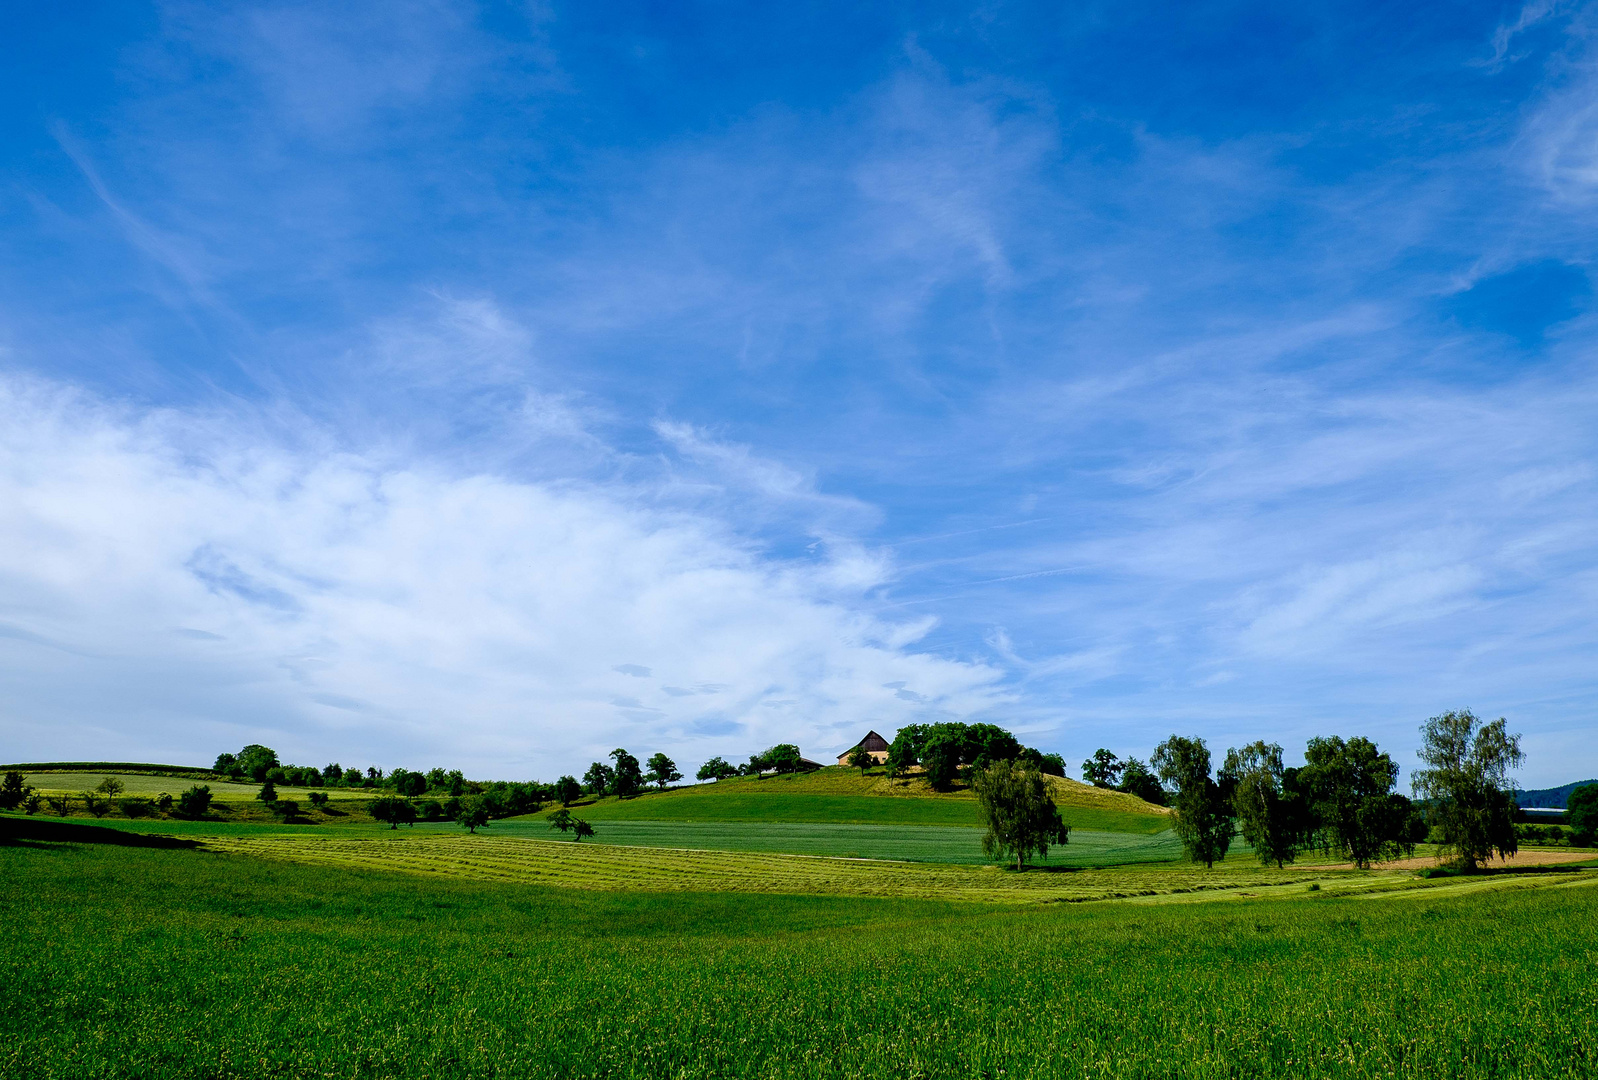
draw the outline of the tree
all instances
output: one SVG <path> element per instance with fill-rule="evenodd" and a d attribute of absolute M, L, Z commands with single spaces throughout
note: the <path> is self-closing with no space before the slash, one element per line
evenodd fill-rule
<path fill-rule="evenodd" d="M 448 790 L 448 774 L 442 768 L 436 767 L 427 771 L 426 778 L 428 790 L 444 791 Z"/>
<path fill-rule="evenodd" d="M 588 791 L 599 796 L 605 795 L 612 789 L 614 781 L 614 771 L 608 766 L 600 762 L 593 762 L 585 774 L 583 782 Z"/>
<path fill-rule="evenodd" d="M 213 772 L 223 776 L 231 775 L 237 767 L 237 760 L 235 755 L 223 752 L 218 755 L 213 766 Z"/>
<path fill-rule="evenodd" d="M 276 789 L 274 781 L 268 778 L 263 784 L 256 797 L 259 801 L 267 803 L 275 801 L 277 797 Z"/>
<path fill-rule="evenodd" d="M 416 819 L 416 808 L 407 800 L 393 796 L 382 796 L 371 803 L 369 812 L 376 821 L 389 823 L 391 829 L 397 829 L 398 824 L 403 823 L 413 825 Z"/>
<path fill-rule="evenodd" d="M 65 817 L 69 815 L 72 809 L 72 800 L 70 796 L 60 796 L 56 797 L 47 797 L 46 801 L 50 808 L 61 817 Z"/>
<path fill-rule="evenodd" d="M 1115 754 L 1104 748 L 1100 748 L 1088 759 L 1082 763 L 1082 779 L 1098 788 L 1113 789 L 1118 783 L 1124 767 Z"/>
<path fill-rule="evenodd" d="M 1280 868 L 1287 862 L 1294 861 L 1301 838 L 1302 827 L 1300 801 L 1288 788 L 1280 745 L 1256 741 L 1240 750 L 1230 749 L 1223 770 L 1234 778 L 1233 807 L 1244 838 L 1254 849 L 1262 865 L 1274 863 Z"/>
<path fill-rule="evenodd" d="M 177 801 L 178 813 L 183 817 L 196 819 L 204 815 L 208 810 L 213 797 L 208 785 L 193 785 L 180 794 Z"/>
<path fill-rule="evenodd" d="M 1151 762 L 1160 778 L 1176 788 L 1174 827 L 1190 859 L 1212 868 L 1214 862 L 1224 860 L 1234 829 L 1228 795 L 1210 776 L 1210 753 L 1202 739 L 1188 739 L 1173 735 L 1155 749 Z"/>
<path fill-rule="evenodd" d="M 554 786 L 554 793 L 556 800 L 560 802 L 563 807 L 570 805 L 582 796 L 582 788 L 578 781 L 570 775 L 564 775 L 557 780 Z"/>
<path fill-rule="evenodd" d="M 475 834 L 476 829 L 488 825 L 490 817 L 480 798 L 473 798 L 465 803 L 458 812 L 456 819 L 460 825 L 467 828 L 471 834 Z"/>
<path fill-rule="evenodd" d="M 428 782 L 425 774 L 414 772 L 401 768 L 392 770 L 388 780 L 398 795 L 405 797 L 414 797 L 422 795 L 428 789 Z"/>
<path fill-rule="evenodd" d="M 550 828 L 565 832 L 569 831 L 572 827 L 573 818 L 568 809 L 562 808 L 550 814 L 549 823 Z"/>
<path fill-rule="evenodd" d="M 268 747 L 257 744 L 251 744 L 244 747 L 236 757 L 236 769 L 257 783 L 265 781 L 268 772 L 281 764 L 275 751 Z"/>
<path fill-rule="evenodd" d="M 591 824 L 584 820 L 580 819 L 576 819 L 572 824 L 575 839 L 580 842 L 584 837 L 592 837 L 594 834 L 594 830 Z"/>
<path fill-rule="evenodd" d="M 1408 829 L 1411 807 L 1409 800 L 1393 793 L 1401 769 L 1368 738 L 1311 738 L 1305 752 L 1306 764 L 1296 777 L 1308 802 L 1309 827 L 1319 848 L 1326 854 L 1344 857 L 1361 869 L 1414 851 Z"/>
<path fill-rule="evenodd" d="M 767 750 L 763 756 L 767 766 L 780 774 L 799 772 L 802 757 L 799 747 L 794 744 L 783 743 L 774 746 Z"/>
<path fill-rule="evenodd" d="M 1441 829 L 1444 841 L 1438 857 L 1454 855 L 1461 867 L 1469 872 L 1496 854 L 1505 858 L 1519 850 L 1514 831 L 1515 804 L 1507 773 L 1524 762 L 1517 735 L 1508 735 L 1504 718 L 1485 725 L 1467 709 L 1430 718 L 1422 727 L 1423 745 L 1418 757 L 1429 767 L 1416 772 L 1412 780 L 1416 794 L 1431 801 L 1431 816 Z"/>
<path fill-rule="evenodd" d="M 643 778 L 638 759 L 623 748 L 616 748 L 609 755 L 616 764 L 612 782 L 614 793 L 620 798 L 628 798 L 637 795 L 643 784 Z"/>
<path fill-rule="evenodd" d="M 935 791 L 949 791 L 957 777 L 964 747 L 961 733 L 954 729 L 954 725 L 933 725 L 921 748 L 921 761 L 928 783 Z"/>
<path fill-rule="evenodd" d="M 1040 771 L 1047 775 L 1051 775 L 1064 778 L 1066 774 L 1065 762 L 1062 756 L 1056 752 L 1047 754 L 1040 754 L 1038 762 Z"/>
<path fill-rule="evenodd" d="M 462 770 L 449 770 L 446 777 L 447 783 L 446 790 L 450 796 L 458 798 L 466 792 L 466 782 Z"/>
<path fill-rule="evenodd" d="M 649 758 L 647 765 L 647 778 L 662 789 L 668 785 L 682 779 L 682 775 L 678 770 L 674 762 L 663 753 L 657 752 Z"/>
<path fill-rule="evenodd" d="M 1128 758 L 1122 764 L 1121 778 L 1118 790 L 1131 794 L 1147 802 L 1162 806 L 1166 804 L 1166 794 L 1155 774 L 1141 761 L 1135 758 Z"/>
<path fill-rule="evenodd" d="M 872 753 L 862 745 L 857 745 L 851 751 L 847 760 L 847 766 L 859 769 L 863 778 L 876 763 Z"/>
<path fill-rule="evenodd" d="M 696 775 L 696 779 L 700 781 L 719 781 L 738 774 L 738 769 L 728 763 L 719 756 L 715 756 L 701 766 Z"/>
<path fill-rule="evenodd" d="M 29 785 L 25 790 L 22 802 L 22 807 L 26 815 L 32 816 L 38 812 L 41 807 L 41 797 L 33 787 Z"/>
<path fill-rule="evenodd" d="M 1051 844 L 1064 844 L 1069 842 L 1069 826 L 1064 824 L 1048 790 L 1042 774 L 1034 765 L 1001 759 L 975 772 L 973 783 L 988 825 L 983 840 L 984 852 L 990 857 L 1014 857 L 1016 871 L 1022 870 L 1027 859 L 1034 854 L 1045 857 Z"/>
<path fill-rule="evenodd" d="M 125 784 L 120 780 L 113 777 L 104 777 L 94 790 L 103 794 L 109 799 L 116 799 L 125 789 Z"/>
<path fill-rule="evenodd" d="M 1571 842 L 1573 846 L 1591 847 L 1598 838 L 1598 784 L 1587 784 L 1574 789 L 1566 801 L 1566 817 L 1571 829 Z"/>
<path fill-rule="evenodd" d="M 921 762 L 921 751 L 926 735 L 926 725 L 912 724 L 900 728 L 890 745 L 886 763 L 888 775 L 896 778 L 907 774 Z"/>
<path fill-rule="evenodd" d="M 322 771 L 327 783 L 332 784 L 336 783 L 342 778 L 344 771 L 339 763 L 334 762 L 327 765 Z"/>
<path fill-rule="evenodd" d="M 0 808 L 9 811 L 15 810 L 23 801 L 28 789 L 24 783 L 24 777 L 21 772 L 14 770 L 8 770 L 0 782 Z"/>
<path fill-rule="evenodd" d="M 325 807 L 329 800 L 329 795 L 324 791 L 313 791 L 308 792 L 308 797 L 313 806 L 319 809 Z"/>
<path fill-rule="evenodd" d="M 104 798 L 102 793 L 96 790 L 88 790 L 80 793 L 86 809 L 91 814 L 97 818 L 103 817 L 109 810 L 109 802 Z"/>

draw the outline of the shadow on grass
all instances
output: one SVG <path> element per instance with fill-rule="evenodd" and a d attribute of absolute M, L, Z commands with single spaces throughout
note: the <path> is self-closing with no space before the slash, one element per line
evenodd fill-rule
<path fill-rule="evenodd" d="M 36 819 L 7 817 L 0 819 L 0 846 L 37 846 L 41 843 L 103 844 L 119 846 L 176 849 L 191 849 L 197 846 L 197 842 L 173 837 L 126 832 L 113 827 Z"/>

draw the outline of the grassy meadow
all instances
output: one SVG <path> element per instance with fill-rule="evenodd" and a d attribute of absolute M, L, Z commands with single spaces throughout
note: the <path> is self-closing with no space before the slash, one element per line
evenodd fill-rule
<path fill-rule="evenodd" d="M 380 858 L 296 862 L 251 852 L 243 842 L 191 848 L 135 846 L 181 842 L 80 825 L 74 832 L 114 833 L 134 846 L 13 838 L 0 844 L 0 1076 L 20 1077 L 1587 1077 L 1594 1071 L 1598 893 L 1591 871 L 1369 893 L 1303 884 L 1271 896 L 1248 889 L 1166 896 L 1202 903 L 961 903 L 936 881 L 921 897 L 721 891 L 715 874 L 669 890 L 646 871 L 627 889 L 382 869 Z M 628 849 L 498 840 L 490 848 L 532 847 L 619 860 L 604 873 L 625 878 Z M 1091 876 L 920 866 L 912 870 L 1037 881 Z M 368 842 L 393 851 L 447 847 L 441 837 Z M 484 857 L 464 834 L 453 840 L 461 864 Z M 315 837 L 275 835 L 260 842 L 309 845 Z M 1205 871 L 1173 866 L 1168 872 L 1201 879 Z M 58 822 L 29 823 L 36 836 Z"/>
<path fill-rule="evenodd" d="M 583 799 L 572 812 L 591 821 L 774 822 L 880 825 L 979 826 L 982 817 L 975 795 L 966 787 L 938 794 L 919 778 L 890 779 L 878 771 L 863 776 L 856 770 L 833 766 L 811 773 L 760 777 L 743 777 L 652 792 L 633 799 Z M 1104 790 L 1062 778 L 1050 777 L 1051 795 L 1073 829 L 1154 835 L 1170 828 L 1169 812 L 1128 794 Z"/>

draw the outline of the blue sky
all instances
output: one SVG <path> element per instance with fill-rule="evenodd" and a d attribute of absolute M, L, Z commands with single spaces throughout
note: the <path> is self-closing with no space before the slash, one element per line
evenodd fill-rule
<path fill-rule="evenodd" d="M 1264 736 L 1296 755 L 1313 734 L 1370 735 L 1409 769 L 1424 718 L 1465 706 L 1525 733 L 1527 787 L 1598 775 L 1598 389 L 1590 272 L 1598 214 L 1598 16 L 1581 5 L 1332 5 L 545 5 L 119 4 L 23 12 L 0 47 L 0 729 L 10 758 L 199 759 L 256 740 L 297 761 L 460 766 L 477 775 L 554 777 L 621 745 L 689 765 L 793 740 L 817 757 L 912 720 L 991 719 L 1076 762 L 1100 746 L 1141 757 L 1171 732 L 1202 735 L 1216 751 Z"/>

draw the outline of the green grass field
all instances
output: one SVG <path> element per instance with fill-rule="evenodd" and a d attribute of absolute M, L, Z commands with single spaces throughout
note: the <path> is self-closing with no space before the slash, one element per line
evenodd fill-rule
<path fill-rule="evenodd" d="M 43 794 L 74 794 L 96 788 L 104 779 L 113 778 L 125 785 L 121 797 L 152 797 L 163 792 L 174 796 L 196 784 L 208 786 L 215 798 L 233 801 L 252 801 L 262 787 L 258 783 L 205 780 L 158 774 L 109 771 L 39 771 L 24 773 L 24 782 L 35 787 Z M 371 790 L 328 787 L 315 789 L 327 793 L 331 799 L 372 801 L 376 793 Z M 281 786 L 277 789 L 280 798 L 306 800 L 312 788 Z"/>
<path fill-rule="evenodd" d="M 876 774 L 863 777 L 856 771 L 832 766 L 814 773 L 760 778 L 740 778 L 649 793 L 632 799 L 586 800 L 572 812 L 591 821 L 770 822 L 948 826 L 976 826 L 982 821 L 976 797 L 966 789 L 948 793 L 933 793 L 922 780 L 893 781 Z M 1074 828 L 1105 832 L 1126 832 L 1152 836 L 1171 827 L 1167 813 L 1132 796 L 1053 778 L 1050 788 L 1065 820 Z"/>
<path fill-rule="evenodd" d="M 0 1076 L 32 1078 L 503 1077 L 1422 1077 L 1590 1077 L 1596 1061 L 1598 891 L 1590 874 L 1542 875 L 1543 888 L 1506 888 L 1494 883 L 1383 894 L 1294 891 L 1277 899 L 1227 890 L 1202 903 L 969 904 L 948 899 L 646 889 L 602 890 L 377 869 L 377 859 L 300 864 L 233 853 L 0 838 Z M 490 844 L 620 860 L 607 873 L 624 876 L 640 850 L 503 840 Z M 425 851 L 443 839 L 421 837 L 367 847 Z M 1004 875 L 958 867 L 918 867 L 941 874 Z M 1086 874 L 1007 875 L 1044 881 Z"/>
<path fill-rule="evenodd" d="M 810 822 L 599 820 L 596 835 L 589 842 L 598 844 L 777 853 L 972 864 L 988 863 L 981 849 L 982 829 L 971 826 L 898 825 L 869 825 Z M 1100 832 L 1075 829 L 1068 845 L 1053 847 L 1041 866 L 1095 866 L 1168 861 L 1181 856 L 1180 843 L 1171 831 L 1150 836 L 1125 832 Z M 498 837 L 523 837 L 541 840 L 568 839 L 550 829 L 545 815 L 496 821 L 483 834 Z M 455 825 L 417 826 L 430 831 L 459 831 Z"/>

